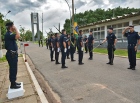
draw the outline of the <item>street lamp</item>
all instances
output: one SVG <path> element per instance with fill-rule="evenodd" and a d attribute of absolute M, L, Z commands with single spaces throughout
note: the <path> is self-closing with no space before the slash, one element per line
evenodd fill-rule
<path fill-rule="evenodd" d="M 70 16 L 70 36 L 71 34 L 71 13 L 70 6 L 67 0 L 65 0 L 69 8 Z M 71 36 L 70 39 L 71 41 Z"/>
<path fill-rule="evenodd" d="M 1 23 L 0 26 L 0 58 L 2 58 L 3 57 L 2 46 L 1 33 Z M 11 12 L 10 10 L 9 10 L 4 17 L 6 19 L 7 14 Z"/>

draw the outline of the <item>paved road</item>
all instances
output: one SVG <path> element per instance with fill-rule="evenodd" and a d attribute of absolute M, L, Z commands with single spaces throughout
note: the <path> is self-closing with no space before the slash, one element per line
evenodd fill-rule
<path fill-rule="evenodd" d="M 94 54 L 94 59 L 91 61 L 88 60 L 88 54 L 84 54 L 84 58 L 83 62 L 86 63 L 82 66 L 78 66 L 78 61 L 74 62 L 69 61 L 71 60 L 66 60 L 66 65 L 70 68 L 63 70 L 61 69 L 61 65 L 55 65 L 55 63 L 50 61 L 49 51 L 45 47 L 41 47 L 39 48 L 37 44 L 31 44 L 29 45 L 31 46 L 27 47 L 27 52 L 34 63 L 36 67 L 45 77 L 45 78 L 56 93 L 61 97 L 62 103 L 140 103 L 140 60 L 137 60 L 137 67 L 135 71 L 130 70 L 126 69 L 128 66 L 128 62 L 127 58 L 125 58 L 115 57 L 114 65 L 113 66 L 105 64 L 108 62 L 107 55 L 104 55 Z M 75 58 L 77 61 L 78 56 L 79 55 L 75 54 Z"/>

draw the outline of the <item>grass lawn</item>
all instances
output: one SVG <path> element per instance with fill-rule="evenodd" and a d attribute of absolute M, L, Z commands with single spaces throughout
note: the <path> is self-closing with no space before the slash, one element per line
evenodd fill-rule
<path fill-rule="evenodd" d="M 1 58 L 0 59 L 0 63 L 5 62 L 7 61 L 5 55 Z"/>
<path fill-rule="evenodd" d="M 127 50 L 125 49 L 116 49 L 115 53 L 114 51 L 115 55 L 124 56 L 128 56 Z M 94 52 L 107 54 L 107 49 L 105 48 L 96 48 L 94 51 Z M 140 58 L 140 51 L 138 51 L 137 54 L 137 58 Z"/>

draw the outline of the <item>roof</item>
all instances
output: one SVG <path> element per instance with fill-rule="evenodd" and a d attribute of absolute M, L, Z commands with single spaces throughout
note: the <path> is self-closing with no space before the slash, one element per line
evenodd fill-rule
<path fill-rule="evenodd" d="M 123 14 L 122 16 L 112 17 L 112 18 L 99 21 L 92 23 L 91 23 L 84 25 L 79 26 L 79 28 L 83 28 L 89 26 L 91 26 L 99 24 L 108 22 L 118 20 L 127 18 L 131 17 L 140 16 L 140 11 L 138 12 L 132 12 L 129 14 Z"/>

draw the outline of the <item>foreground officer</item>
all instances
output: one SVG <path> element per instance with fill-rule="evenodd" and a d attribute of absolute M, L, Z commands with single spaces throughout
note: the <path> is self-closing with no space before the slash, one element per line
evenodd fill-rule
<path fill-rule="evenodd" d="M 108 49 L 108 54 L 109 62 L 107 64 L 113 65 L 114 55 L 115 47 L 117 40 L 115 34 L 113 33 L 113 29 L 111 26 L 108 30 L 108 34 L 109 33 L 105 40 L 99 45 L 101 45 L 105 42 L 107 41 L 108 42 L 107 51 Z"/>
<path fill-rule="evenodd" d="M 5 35 L 5 47 L 7 51 L 6 56 L 7 62 L 8 60 L 9 68 L 9 77 L 11 84 L 10 88 L 13 89 L 17 89 L 21 87 L 21 85 L 20 87 L 21 83 L 16 83 L 17 68 L 18 62 L 18 55 L 17 50 L 18 50 L 16 42 L 16 40 L 20 38 L 20 35 L 18 31 L 12 22 L 6 24 L 7 31 Z M 15 34 L 12 33 L 15 32 Z"/>
<path fill-rule="evenodd" d="M 66 46 L 67 38 L 66 34 L 66 30 L 63 29 L 62 31 L 62 35 L 60 37 L 59 42 L 60 40 L 60 45 L 62 56 L 61 58 L 62 66 L 61 68 L 67 68 L 69 67 L 65 66 L 65 62 L 67 50 Z"/>
<path fill-rule="evenodd" d="M 94 40 L 93 36 L 93 32 L 91 31 L 90 30 L 90 34 L 88 38 L 88 43 L 89 55 L 90 56 L 89 59 L 90 60 L 94 59 L 93 58 L 93 51 L 92 53 Z"/>
<path fill-rule="evenodd" d="M 70 49 L 71 61 L 75 61 L 74 58 L 75 49 L 74 44 L 74 40 L 75 40 L 72 32 L 71 35 L 71 40 L 70 45 Z"/>
<path fill-rule="evenodd" d="M 83 36 L 83 31 L 81 30 L 79 31 L 78 42 L 78 55 L 79 61 L 79 65 L 83 65 L 85 63 L 82 62 L 83 56 L 83 39 L 82 34 Z"/>
<path fill-rule="evenodd" d="M 52 35 L 51 40 L 51 46 L 50 51 L 51 61 L 56 61 L 53 59 L 54 55 L 54 51 L 55 43 L 55 39 L 54 35 Z"/>
<path fill-rule="evenodd" d="M 122 34 L 126 37 L 127 37 L 128 41 L 128 55 L 130 66 L 128 69 L 130 69 L 135 70 L 136 62 L 136 55 L 138 46 L 140 43 L 140 39 L 138 34 L 139 33 L 134 31 L 134 26 L 130 26 L 125 29 L 124 30 Z M 130 32 L 125 32 L 128 30 L 130 30 Z"/>
<path fill-rule="evenodd" d="M 55 49 L 54 47 L 55 51 L 55 58 L 56 64 L 61 64 L 58 62 L 60 49 L 59 42 L 59 37 L 58 39 L 59 35 L 58 33 L 55 33 Z"/>

